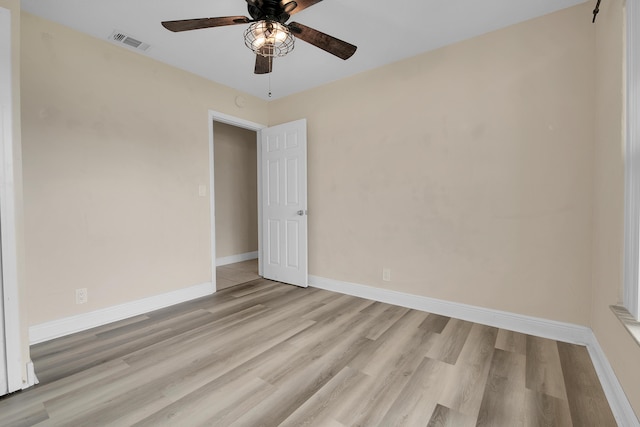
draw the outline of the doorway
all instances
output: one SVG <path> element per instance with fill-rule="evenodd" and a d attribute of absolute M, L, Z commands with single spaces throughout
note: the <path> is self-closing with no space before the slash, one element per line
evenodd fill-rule
<path fill-rule="evenodd" d="M 210 140 L 209 149 L 210 173 L 210 193 L 211 265 L 216 267 L 216 216 L 214 128 L 216 121 L 256 132 L 257 171 L 258 263 L 258 274 L 265 278 L 305 287 L 308 281 L 308 249 L 307 192 L 306 119 L 301 119 L 269 128 L 265 126 L 216 112 L 210 110 L 209 117 Z M 215 268 L 212 268 L 212 282 L 214 291 L 218 289 Z"/>
<path fill-rule="evenodd" d="M 257 166 L 257 135 L 256 131 L 214 121 L 213 125 L 214 133 L 215 214 L 216 228 L 216 289 L 221 290 L 259 278 L 258 271 L 258 217 L 257 194 L 258 189 Z"/>
<path fill-rule="evenodd" d="M 210 198 L 211 226 L 212 282 L 216 291 L 229 286 L 229 280 L 237 280 L 237 275 L 231 279 L 232 272 L 227 273 L 228 280 L 222 280 L 219 287 L 216 272 L 218 264 L 223 265 L 229 265 L 258 258 L 258 275 L 262 275 L 261 257 L 262 249 L 262 227 L 260 223 L 261 213 L 261 197 L 259 190 L 260 165 L 259 161 L 261 150 L 259 140 L 259 132 L 267 126 L 248 121 L 210 110 L 209 117 L 210 141 L 209 145 L 210 161 Z M 224 138 L 235 133 L 242 135 L 244 131 L 252 135 L 255 149 L 255 161 L 252 172 L 251 177 L 255 177 L 256 201 L 255 205 L 257 238 L 257 251 L 241 252 L 247 249 L 237 249 L 242 247 L 247 248 L 248 241 L 235 245 L 231 244 L 231 251 L 226 247 L 217 248 L 217 234 L 221 234 L 220 244 L 229 241 L 227 230 L 223 231 L 217 216 L 221 214 L 223 221 L 231 212 L 225 211 L 226 207 L 218 208 L 216 202 L 230 199 L 241 202 L 236 204 L 236 208 L 243 205 L 242 198 L 235 194 L 225 195 L 223 193 L 220 201 L 217 195 L 216 188 L 216 135 L 220 136 L 218 130 L 226 134 L 221 137 L 221 146 L 228 146 Z M 246 173 L 247 163 L 235 158 L 233 164 L 242 164 Z M 251 215 L 246 214 L 239 222 L 250 221 Z M 251 230 L 245 230 L 244 235 L 246 239 L 250 238 Z M 234 154 L 238 155 L 243 149 L 236 149 Z M 238 267 L 247 269 L 247 265 Z M 247 183 L 245 175 L 242 180 Z M 248 134 L 244 133 L 244 139 Z M 230 171 L 232 176 L 234 171 Z M 238 221 L 238 217 L 233 220 Z"/>

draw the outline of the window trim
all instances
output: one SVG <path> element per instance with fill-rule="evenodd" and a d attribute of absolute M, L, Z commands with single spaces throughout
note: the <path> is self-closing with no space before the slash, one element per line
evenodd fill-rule
<path fill-rule="evenodd" d="M 629 312 L 637 321 L 640 317 L 640 284 L 639 280 L 640 256 L 639 246 L 640 240 L 640 96 L 640 56 L 637 52 L 640 47 L 640 6 L 637 1 L 626 2 L 626 101 L 625 124 L 626 129 L 625 156 L 625 217 L 624 278 L 623 303 Z"/>

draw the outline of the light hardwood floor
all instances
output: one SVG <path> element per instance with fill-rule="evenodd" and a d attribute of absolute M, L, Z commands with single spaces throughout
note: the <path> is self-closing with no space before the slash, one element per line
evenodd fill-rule
<path fill-rule="evenodd" d="M 258 260 L 256 259 L 220 266 L 216 268 L 216 285 L 218 291 L 260 278 L 258 274 Z"/>
<path fill-rule="evenodd" d="M 259 279 L 210 296 L 31 347 L 40 385 L 0 400 L 0 426 L 40 425 L 45 426 L 162 426 L 378 426 L 616 426 L 586 348 L 312 288 L 304 289 Z"/>

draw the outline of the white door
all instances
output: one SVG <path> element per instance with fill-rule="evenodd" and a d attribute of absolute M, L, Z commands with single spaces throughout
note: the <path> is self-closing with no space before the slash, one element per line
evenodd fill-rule
<path fill-rule="evenodd" d="M 306 287 L 308 274 L 307 257 L 307 173 L 306 150 L 306 120 L 304 119 L 261 130 L 262 215 L 263 277 L 273 280 L 300 286 Z"/>

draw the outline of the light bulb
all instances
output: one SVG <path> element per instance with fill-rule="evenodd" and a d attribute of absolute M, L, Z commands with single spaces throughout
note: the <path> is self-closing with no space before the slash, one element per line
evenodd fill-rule
<path fill-rule="evenodd" d="M 267 41 L 267 39 L 263 36 L 259 36 L 252 43 L 255 49 L 259 49 L 263 46 L 264 46 Z"/>
<path fill-rule="evenodd" d="M 285 31 L 278 29 L 275 33 L 275 40 L 278 42 L 282 42 L 287 38 L 287 34 Z"/>

